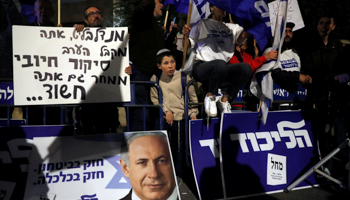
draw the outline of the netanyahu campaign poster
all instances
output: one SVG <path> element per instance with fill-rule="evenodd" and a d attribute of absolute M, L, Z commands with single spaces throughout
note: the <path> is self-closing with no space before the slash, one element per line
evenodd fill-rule
<path fill-rule="evenodd" d="M 29 200 L 44 199 L 67 200 L 130 199 L 131 196 L 136 196 L 142 199 L 150 199 L 154 198 L 175 200 L 179 198 L 179 193 L 167 135 L 165 131 L 145 131 L 141 132 L 133 132 L 122 134 L 113 134 L 82 136 L 54 137 L 34 138 L 33 144 L 37 147 L 39 156 L 31 157 L 24 199 Z"/>

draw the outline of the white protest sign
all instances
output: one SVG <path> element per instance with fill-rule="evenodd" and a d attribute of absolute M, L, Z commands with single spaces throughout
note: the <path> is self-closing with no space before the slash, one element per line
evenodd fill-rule
<path fill-rule="evenodd" d="M 297 0 L 288 0 L 287 22 L 292 22 L 296 25 L 295 26 L 293 29 L 293 31 L 295 31 L 304 27 L 305 26 L 303 21 L 299 6 Z M 276 0 L 268 4 L 269 8 L 270 16 L 271 27 L 272 35 L 273 37 L 276 21 L 277 17 L 279 8 L 279 4 L 277 3 L 280 2 Z"/>
<path fill-rule="evenodd" d="M 129 64 L 128 32 L 126 27 L 116 28 L 85 28 L 83 32 L 77 33 L 74 28 L 42 27 L 20 26 L 13 26 L 13 53 L 14 83 L 14 101 L 15 105 L 35 105 L 58 104 L 98 103 L 107 102 L 126 102 L 130 101 L 130 78 L 124 71 Z"/>
<path fill-rule="evenodd" d="M 35 137 L 33 140 L 33 147 L 31 154 L 25 193 L 24 200 L 50 199 L 59 200 L 86 200 L 109 199 L 121 199 L 129 193 L 132 186 L 129 179 L 125 177 L 122 171 L 120 161 L 121 146 L 125 142 L 125 138 L 129 133 L 123 134 L 111 134 L 83 136 L 49 137 Z M 161 131 L 165 136 L 167 138 L 166 131 Z M 139 132 L 136 134 L 143 134 L 146 132 Z"/>

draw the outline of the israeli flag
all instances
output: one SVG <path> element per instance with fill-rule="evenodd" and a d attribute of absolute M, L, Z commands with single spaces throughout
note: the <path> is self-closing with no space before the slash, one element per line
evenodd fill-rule
<path fill-rule="evenodd" d="M 210 5 L 207 1 L 203 0 L 193 0 L 192 11 L 191 16 L 191 20 L 190 22 L 191 26 L 198 22 L 199 20 L 203 19 L 207 19 L 210 14 Z"/>
<path fill-rule="evenodd" d="M 265 64 L 254 73 L 250 87 L 251 92 L 260 99 L 261 107 L 260 112 L 261 120 L 265 125 L 267 118 L 269 109 L 273 101 L 273 82 L 271 74 L 271 70 L 278 66 L 279 60 L 280 60 L 281 48 L 283 44 L 285 32 L 287 16 L 288 0 L 279 0 L 279 10 L 276 22 L 274 35 L 275 35 L 272 48 L 269 48 L 264 54 L 271 50 L 278 50 L 278 56 L 277 60 L 272 60 Z"/>

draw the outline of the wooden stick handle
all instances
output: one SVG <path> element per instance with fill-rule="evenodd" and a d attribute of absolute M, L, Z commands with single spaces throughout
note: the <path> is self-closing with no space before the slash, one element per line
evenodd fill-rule
<path fill-rule="evenodd" d="M 168 3 L 167 8 L 164 24 L 164 27 L 166 27 L 168 16 L 170 3 L 169 5 Z"/>
<path fill-rule="evenodd" d="M 58 0 L 58 24 L 57 22 L 58 25 L 62 23 L 60 23 L 61 13 L 61 7 L 60 9 L 61 5 L 61 0 Z"/>
<path fill-rule="evenodd" d="M 184 69 L 185 62 L 186 60 L 186 56 L 188 44 L 189 40 L 188 42 L 188 36 L 184 36 L 183 38 L 184 42 L 183 53 L 183 58 L 182 65 L 181 69 Z M 194 1 L 190 1 L 188 11 L 187 21 L 186 25 L 189 26 L 190 26 L 191 17 L 192 9 L 192 5 L 193 3 L 192 2 Z"/>
<path fill-rule="evenodd" d="M 259 112 L 261 108 L 262 102 L 261 100 L 259 104 L 258 111 L 256 112 Z"/>

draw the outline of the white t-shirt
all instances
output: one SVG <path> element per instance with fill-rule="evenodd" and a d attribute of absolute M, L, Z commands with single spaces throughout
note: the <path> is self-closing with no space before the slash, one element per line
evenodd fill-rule
<path fill-rule="evenodd" d="M 296 53 L 291 49 L 290 49 L 282 52 L 279 56 L 279 62 L 277 66 L 274 67 L 276 68 L 280 68 L 283 70 L 292 72 L 293 71 L 300 71 L 301 65 L 300 58 L 297 53 Z M 270 47 L 266 49 L 263 54 L 265 55 L 267 53 L 273 49 Z"/>
<path fill-rule="evenodd" d="M 290 50 L 285 50 L 280 56 L 280 62 L 279 64 L 283 70 L 290 71 L 300 71 L 300 66 L 301 68 L 300 62 L 301 64 L 299 56 L 294 52 L 292 51 L 294 50 L 288 49 Z"/>
<path fill-rule="evenodd" d="M 191 47 L 194 48 L 197 43 L 196 54 L 196 60 L 206 61 L 210 61 L 218 59 L 223 60 L 227 62 L 231 59 L 234 54 L 235 48 L 235 43 L 239 43 L 238 45 L 244 41 L 237 42 L 240 35 L 243 31 L 243 28 L 237 24 L 225 23 L 212 19 L 205 19 L 199 21 L 191 30 L 189 37 L 191 43 Z"/>

